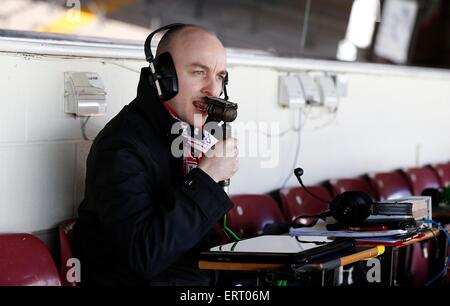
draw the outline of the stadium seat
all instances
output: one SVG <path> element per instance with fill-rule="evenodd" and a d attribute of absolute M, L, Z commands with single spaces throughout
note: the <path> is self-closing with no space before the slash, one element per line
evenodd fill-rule
<path fill-rule="evenodd" d="M 333 198 L 340 194 L 346 191 L 361 191 L 366 193 L 374 200 L 378 200 L 375 192 L 366 180 L 362 178 L 350 178 L 346 179 L 336 179 L 330 180 L 324 185 L 327 185 L 331 191 Z"/>
<path fill-rule="evenodd" d="M 420 196 L 425 188 L 437 188 L 441 187 L 439 179 L 436 173 L 429 167 L 421 167 L 419 168 L 408 168 L 402 170 L 407 180 L 413 195 Z"/>
<path fill-rule="evenodd" d="M 0 234 L 0 286 L 60 286 L 61 284 L 59 275 L 54 261 L 46 245 L 37 237 L 33 235 L 24 233 L 16 234 Z"/>
<path fill-rule="evenodd" d="M 234 204 L 234 206 L 227 214 L 227 224 L 230 229 L 241 238 L 245 238 L 254 237 L 262 234 L 265 226 L 274 222 L 283 222 L 283 217 L 278 205 L 274 199 L 268 195 L 235 195 L 230 197 Z"/>
<path fill-rule="evenodd" d="M 374 173 L 369 175 L 370 182 L 371 188 L 375 191 L 377 196 L 380 201 L 387 200 L 392 200 L 405 197 L 408 197 L 412 195 L 412 192 L 406 179 L 403 174 L 399 171 L 395 171 L 391 172 L 384 172 Z"/>
<path fill-rule="evenodd" d="M 430 168 L 434 170 L 437 175 L 440 182 L 440 186 L 445 187 L 449 186 L 450 184 L 450 163 L 442 163 L 438 164 L 435 164 L 430 166 Z"/>

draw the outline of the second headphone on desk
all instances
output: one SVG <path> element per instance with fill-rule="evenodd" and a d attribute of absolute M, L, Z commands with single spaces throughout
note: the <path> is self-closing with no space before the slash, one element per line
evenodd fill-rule
<path fill-rule="evenodd" d="M 371 215 L 402 216 L 412 217 L 412 203 L 403 203 L 397 202 L 393 203 L 373 202 L 371 197 L 367 193 L 359 191 L 347 191 L 338 195 L 331 201 L 324 200 L 311 193 L 304 185 L 301 179 L 304 170 L 300 168 L 295 168 L 294 173 L 304 190 L 316 199 L 329 204 L 329 210 L 321 214 L 314 216 L 299 216 L 294 221 L 301 218 L 310 217 L 315 217 L 322 218 L 330 216 L 334 217 L 341 224 L 355 225 L 359 224 L 365 220 Z"/>
<path fill-rule="evenodd" d="M 172 57 L 169 52 L 162 53 L 155 57 L 153 55 L 151 48 L 151 43 L 153 36 L 157 33 L 166 30 L 167 32 L 163 35 L 166 35 L 171 32 L 182 27 L 191 26 L 188 24 L 178 23 L 174 23 L 159 28 L 149 34 L 145 41 L 144 48 L 146 60 L 149 64 L 150 68 L 150 82 L 151 86 L 155 87 L 160 98 L 165 101 L 170 100 L 178 94 L 179 88 L 177 75 L 174 63 Z M 222 93 L 225 93 L 225 100 L 228 100 L 226 89 L 226 85 L 228 84 L 228 72 L 222 81 Z"/>

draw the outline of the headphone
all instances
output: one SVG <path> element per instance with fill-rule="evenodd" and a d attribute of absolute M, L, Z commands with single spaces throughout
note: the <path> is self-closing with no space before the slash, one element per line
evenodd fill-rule
<path fill-rule="evenodd" d="M 160 98 L 165 101 L 169 100 L 175 96 L 176 96 L 179 90 L 178 81 L 175 66 L 172 58 L 169 52 L 165 52 L 155 57 L 153 55 L 151 49 L 151 40 L 156 33 L 167 30 L 163 37 L 169 33 L 179 28 L 189 26 L 189 24 L 177 23 L 173 23 L 159 28 L 149 34 L 145 41 L 144 48 L 146 61 L 149 62 L 150 72 L 150 85 L 156 89 Z M 228 100 L 226 86 L 228 83 L 228 72 L 223 80 L 221 94 L 225 93 L 225 100 Z"/>
<path fill-rule="evenodd" d="M 300 168 L 295 168 L 294 173 L 300 184 L 306 192 L 316 199 L 329 204 L 329 210 L 321 214 L 312 216 L 299 216 L 292 221 L 293 226 L 298 219 L 310 217 L 323 218 L 330 216 L 334 217 L 340 224 L 349 225 L 355 225 L 359 224 L 365 220 L 371 215 L 405 216 L 412 217 L 412 203 L 401 203 L 395 202 L 386 203 L 378 202 L 374 203 L 371 198 L 367 193 L 359 191 L 347 191 L 340 194 L 334 198 L 331 202 L 321 199 L 309 191 L 304 185 L 301 179 L 304 170 Z"/>

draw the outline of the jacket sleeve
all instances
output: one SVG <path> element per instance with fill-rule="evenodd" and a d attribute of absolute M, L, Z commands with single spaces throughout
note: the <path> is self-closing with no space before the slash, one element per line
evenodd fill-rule
<path fill-rule="evenodd" d="M 162 175 L 157 163 L 149 166 L 131 146 L 103 151 L 97 157 L 94 182 L 97 212 L 102 227 L 113 246 L 114 251 L 120 259 L 129 262 L 131 269 L 145 278 L 149 279 L 161 272 L 196 245 L 213 227 L 218 221 L 233 205 L 228 196 L 212 178 L 200 169 L 194 169 L 185 177 L 180 185 L 174 188 L 166 200 L 170 199 L 171 203 L 156 203 L 165 200 L 155 197 L 155 188 L 161 188 L 161 179 L 157 175 Z"/>

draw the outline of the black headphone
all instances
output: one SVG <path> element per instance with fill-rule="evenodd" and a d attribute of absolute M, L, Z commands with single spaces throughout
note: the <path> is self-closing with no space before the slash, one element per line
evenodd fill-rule
<path fill-rule="evenodd" d="M 340 224 L 351 225 L 355 225 L 359 224 L 371 215 L 405 216 L 412 217 L 412 203 L 384 203 L 380 202 L 374 203 L 371 197 L 367 193 L 359 191 L 346 191 L 336 196 L 331 202 L 321 199 L 309 191 L 304 185 L 301 179 L 304 170 L 300 168 L 295 168 L 294 173 L 303 189 L 313 197 L 318 200 L 329 204 L 329 210 L 319 215 L 309 216 L 300 216 L 294 219 L 293 225 L 297 219 L 310 217 L 323 218 L 330 216 L 333 216 Z"/>
<path fill-rule="evenodd" d="M 151 50 L 151 40 L 156 33 L 166 30 L 168 31 L 164 35 L 174 30 L 182 27 L 189 26 L 188 24 L 178 23 L 174 23 L 159 28 L 149 34 L 145 41 L 144 48 L 146 60 L 149 62 L 150 68 L 150 82 L 151 86 L 155 87 L 161 100 L 167 101 L 177 95 L 179 89 L 177 76 L 175 66 L 172 58 L 169 52 L 165 52 L 159 55 L 155 59 Z M 228 83 L 228 72 L 222 83 L 222 90 L 221 94 L 225 92 L 225 100 L 228 100 L 226 86 Z"/>

